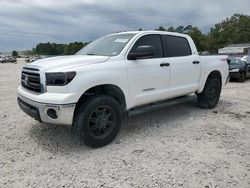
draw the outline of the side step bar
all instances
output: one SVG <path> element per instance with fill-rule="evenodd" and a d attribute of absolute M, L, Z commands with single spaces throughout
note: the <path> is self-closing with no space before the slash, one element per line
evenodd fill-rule
<path fill-rule="evenodd" d="M 128 111 L 128 115 L 129 117 L 133 116 L 147 112 L 154 111 L 152 110 L 160 109 L 166 107 L 173 106 L 182 103 L 191 101 L 196 99 L 196 96 L 194 95 L 185 95 L 187 96 L 177 97 L 179 98 L 170 99 L 158 102 L 145 105 L 137 107 L 134 108 Z"/>

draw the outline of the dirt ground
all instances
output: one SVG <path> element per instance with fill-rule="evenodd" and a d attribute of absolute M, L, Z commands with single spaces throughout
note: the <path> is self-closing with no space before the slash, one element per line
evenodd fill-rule
<path fill-rule="evenodd" d="M 223 89 L 221 98 L 217 108 L 210 110 L 204 110 L 197 107 L 195 101 L 191 101 L 133 117 L 124 122 L 123 128 L 115 141 L 111 144 L 102 148 L 96 149 L 89 148 L 82 143 L 68 127 L 48 125 L 39 123 L 23 113 L 19 108 L 16 101 L 16 89 L 19 84 L 21 68 L 24 62 L 19 60 L 17 64 L 0 64 L 0 175 L 0 187 L 135 187 L 201 187 L 208 188 L 231 187 L 250 188 L 250 79 L 244 83 L 231 82 Z"/>

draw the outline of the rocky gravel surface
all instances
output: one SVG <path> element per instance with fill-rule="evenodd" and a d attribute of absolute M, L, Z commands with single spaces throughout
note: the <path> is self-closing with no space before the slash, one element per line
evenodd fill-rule
<path fill-rule="evenodd" d="M 198 108 L 195 101 L 191 100 L 183 103 L 129 118 L 125 121 L 122 129 L 116 140 L 110 145 L 97 149 L 91 149 L 84 145 L 71 129 L 66 127 L 41 124 L 24 114 L 16 104 L 16 89 L 20 81 L 20 73 L 23 62 L 19 60 L 17 64 L 0 64 L 0 170 L 0 187 L 103 187 L 196 187 L 210 188 L 231 187 L 250 188 L 250 79 L 244 83 L 230 82 L 223 90 L 220 102 L 216 108 L 211 110 L 206 110 Z"/>

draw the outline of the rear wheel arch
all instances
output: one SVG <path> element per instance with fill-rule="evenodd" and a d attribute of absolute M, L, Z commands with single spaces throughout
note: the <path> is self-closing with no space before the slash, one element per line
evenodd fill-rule
<path fill-rule="evenodd" d="M 214 71 L 212 71 L 208 76 L 206 80 L 206 82 L 208 78 L 218 78 L 221 82 L 222 84 L 222 76 L 220 72 L 221 71 L 216 70 Z"/>
<path fill-rule="evenodd" d="M 205 80 L 202 85 L 202 86 L 198 91 L 197 93 L 201 93 L 204 89 L 205 85 L 209 78 L 218 78 L 222 84 L 222 75 L 220 71 L 216 70 L 215 70 L 211 72 L 207 75 L 207 76 Z"/>
<path fill-rule="evenodd" d="M 222 78 L 220 72 L 216 71 L 212 71 L 208 76 L 203 89 L 201 93 L 197 93 L 197 98 L 198 106 L 200 106 L 202 108 L 211 109 L 209 108 L 214 108 L 217 104 L 219 100 L 221 92 L 222 82 Z"/>

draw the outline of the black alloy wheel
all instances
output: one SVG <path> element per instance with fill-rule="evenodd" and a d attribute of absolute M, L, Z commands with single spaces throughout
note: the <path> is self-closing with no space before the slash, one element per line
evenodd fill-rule
<path fill-rule="evenodd" d="M 92 111 L 88 121 L 88 127 L 89 131 L 92 135 L 93 136 L 98 138 L 102 138 L 106 136 L 111 132 L 114 127 L 116 123 L 116 118 L 114 110 L 108 106 L 100 106 L 98 107 Z"/>

